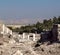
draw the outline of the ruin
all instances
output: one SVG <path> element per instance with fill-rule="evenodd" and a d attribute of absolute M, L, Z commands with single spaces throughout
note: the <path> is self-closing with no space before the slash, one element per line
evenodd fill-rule
<path fill-rule="evenodd" d="M 3 38 L 7 38 L 6 39 L 8 38 L 13 39 L 17 42 L 26 41 L 37 41 L 40 37 L 39 33 L 38 36 L 39 34 L 39 38 L 36 37 L 37 34 L 33 33 L 27 33 L 19 34 L 15 32 L 11 32 L 13 31 L 9 29 L 5 24 L 1 24 L 0 27 L 1 27 L 0 30 L 0 34 L 2 34 Z M 10 41 L 11 43 L 11 40 Z"/>
<path fill-rule="evenodd" d="M 54 42 L 60 42 L 60 24 L 54 24 L 51 30 L 50 31 L 46 31 L 41 34 L 41 36 L 40 41 L 43 42 L 49 42 L 47 41 Z"/>
<path fill-rule="evenodd" d="M 11 32 L 13 31 L 9 29 L 6 25 L 2 24 L 0 24 L 0 34 L 4 36 L 2 37 L 7 39 L 7 37 L 12 39 L 16 41 L 17 42 L 19 42 L 24 41 L 22 42 L 27 41 L 36 41 L 40 39 L 40 35 L 41 34 L 30 33 L 26 33 L 20 34 L 13 32 Z M 47 41 L 45 40 L 50 41 L 55 41 L 59 40 L 60 42 L 60 24 L 54 24 L 52 29 L 50 30 L 52 31 L 46 31 L 43 35 L 42 33 L 41 38 L 43 41 Z M 38 34 L 39 36 L 37 36 Z M 10 41 L 11 41 L 11 40 L 10 39 Z"/>
<path fill-rule="evenodd" d="M 53 27 L 52 31 L 53 37 L 52 39 L 56 41 L 57 40 L 59 40 L 60 42 L 60 24 L 54 24 Z"/>
<path fill-rule="evenodd" d="M 40 39 L 40 37 L 42 41 L 55 41 L 59 40 L 60 42 L 60 24 L 54 24 L 52 29 L 50 30 L 52 31 L 45 31 L 45 33 L 41 35 L 39 34 L 31 33 L 27 33 L 19 34 L 15 32 L 11 32 L 13 31 L 11 30 L 4 24 L 0 24 L 0 33 L 3 37 L 3 38 L 7 39 L 8 38 L 13 39 L 9 41 L 11 42 L 12 40 L 18 42 L 31 41 L 36 41 Z M 38 36 L 37 37 L 37 35 L 38 35 Z M 13 43 L 14 43 L 14 42 L 13 41 Z"/>
<path fill-rule="evenodd" d="M 52 48 L 49 49 L 49 47 L 46 45 L 45 46 L 43 45 L 43 46 L 41 45 L 42 44 L 37 42 L 38 40 L 42 39 L 41 41 L 45 42 L 45 43 L 49 41 L 56 41 L 56 40 L 60 40 L 60 36 L 59 35 L 60 35 L 60 31 L 59 31 L 60 26 L 59 25 L 53 25 L 53 27 L 51 31 L 47 31 L 45 33 L 43 33 L 42 38 L 40 34 L 36 34 L 36 33 L 23 33 L 23 34 L 19 34 L 15 32 L 12 32 L 12 30 L 11 30 L 5 25 L 4 24 L 1 24 L 1 26 L 0 26 L 0 55 L 26 55 L 27 54 L 27 55 L 37 55 L 37 54 L 40 55 L 41 54 L 40 51 L 42 51 L 42 54 L 44 52 L 45 53 L 45 50 L 47 51 L 46 49 L 47 49 L 47 48 L 44 49 L 44 48 L 46 46 L 46 47 L 48 47 L 49 50 L 50 51 L 50 49 L 52 49 L 55 45 L 54 44 Z M 38 47 L 41 47 L 41 48 L 38 48 Z M 60 46 L 58 46 L 60 48 Z M 38 49 L 36 49 L 37 47 Z M 38 52 L 40 53 L 38 54 Z M 34 51 L 37 50 L 37 51 Z M 35 48 L 34 47 L 35 46 Z M 41 45 L 41 46 L 40 46 Z M 42 47 L 41 47 L 42 46 Z M 35 49 L 35 50 L 34 49 Z M 55 50 L 55 49 L 54 49 Z"/>

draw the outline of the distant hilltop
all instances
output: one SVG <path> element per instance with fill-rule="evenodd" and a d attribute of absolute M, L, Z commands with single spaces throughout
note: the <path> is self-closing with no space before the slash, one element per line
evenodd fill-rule
<path fill-rule="evenodd" d="M 18 28 L 20 28 L 22 26 L 26 26 L 26 25 L 14 24 L 6 24 L 7 27 Z"/>
<path fill-rule="evenodd" d="M 16 28 L 20 28 L 22 26 L 27 26 L 23 24 L 16 24 L 18 23 L 14 24 L 15 23 L 11 24 L 8 24 L 4 23 L 1 19 L 0 21 L 0 25 L 4 24 L 8 27 Z"/>

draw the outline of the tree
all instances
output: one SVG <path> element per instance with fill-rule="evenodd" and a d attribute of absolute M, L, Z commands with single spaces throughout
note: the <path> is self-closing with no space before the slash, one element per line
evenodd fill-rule
<path fill-rule="evenodd" d="M 39 22 L 36 23 L 37 32 L 40 33 L 42 30 L 43 32 L 43 24 Z"/>
<path fill-rule="evenodd" d="M 53 27 L 53 23 L 52 19 L 49 19 L 47 23 L 49 31 L 50 29 L 51 31 L 52 25 Z"/>
<path fill-rule="evenodd" d="M 44 28 L 43 29 L 47 30 L 51 30 L 53 24 L 53 20 L 52 19 L 46 20 L 48 19 L 44 19 L 43 22 L 43 26 Z"/>
<path fill-rule="evenodd" d="M 48 20 L 44 19 L 43 22 L 44 29 L 48 29 Z"/>
<path fill-rule="evenodd" d="M 12 29 L 11 27 L 8 27 L 14 31 L 21 33 L 26 32 L 28 33 L 33 32 L 34 33 L 36 31 L 39 33 L 43 31 L 43 29 L 46 30 L 51 30 L 51 29 L 53 25 L 54 24 L 55 24 L 59 23 L 60 25 L 60 15 L 57 19 L 57 17 L 54 17 L 51 19 L 46 20 L 48 19 L 44 19 L 42 23 L 39 22 L 39 21 L 35 24 L 30 25 L 30 24 L 26 26 L 22 26 L 21 28 Z"/>
<path fill-rule="evenodd" d="M 60 25 L 60 15 L 58 18 L 58 22 Z"/>
<path fill-rule="evenodd" d="M 53 24 L 57 24 L 58 23 L 58 19 L 55 17 L 53 17 Z"/>

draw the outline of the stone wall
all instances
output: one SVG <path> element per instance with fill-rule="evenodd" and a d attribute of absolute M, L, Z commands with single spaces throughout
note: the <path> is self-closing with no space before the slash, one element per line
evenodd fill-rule
<path fill-rule="evenodd" d="M 53 26 L 52 32 L 53 34 L 53 39 L 54 41 L 59 40 L 60 42 L 60 24 L 56 24 L 54 25 Z"/>

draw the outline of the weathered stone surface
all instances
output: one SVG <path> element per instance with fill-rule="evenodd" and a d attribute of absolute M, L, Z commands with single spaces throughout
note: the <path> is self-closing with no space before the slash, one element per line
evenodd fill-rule
<path fill-rule="evenodd" d="M 24 35 L 20 35 L 16 33 L 12 34 L 11 36 L 10 35 L 8 35 L 8 33 L 7 34 L 4 34 L 4 37 L 2 35 L 0 35 L 0 55 L 60 55 L 60 43 L 53 43 L 51 45 L 47 45 L 47 42 L 44 43 L 44 44 L 38 43 L 35 40 L 41 39 L 39 38 L 40 36 L 39 35 L 36 35 L 36 37 L 38 37 L 38 38 L 35 38 L 35 34 L 33 35 L 34 36 L 34 38 L 32 37 L 33 38 L 32 40 L 29 40 L 29 37 L 27 37 L 27 39 L 24 37 Z M 22 37 L 20 41 L 20 37 Z M 29 36 L 26 34 L 26 36 Z M 54 36 L 53 38 L 55 38 Z M 34 40 L 34 41 L 31 41 Z M 7 28 L 7 27 L 6 27 Z M 5 31 L 6 31 L 6 30 Z M 10 33 L 9 33 L 10 34 Z M 31 34 L 30 34 L 31 35 Z M 11 37 L 11 38 L 10 38 Z M 23 37 L 24 37 L 24 38 Z M 22 39 L 23 38 L 23 39 Z M 25 39 L 25 40 L 24 39 Z M 28 39 L 28 40 L 27 39 Z M 37 44 L 37 45 L 36 45 Z"/>
<path fill-rule="evenodd" d="M 35 47 L 35 46 L 37 42 L 34 42 L 32 41 L 30 42 L 31 41 L 27 42 L 16 43 L 10 44 L 12 43 L 5 43 L 5 41 L 3 45 L 0 45 L 0 55 L 16 55 L 22 53 L 22 55 L 60 55 L 60 43 L 54 43 L 50 45 L 47 45 L 46 43 L 39 45 L 41 46 Z"/>
<path fill-rule="evenodd" d="M 38 47 L 34 48 L 34 50 L 37 54 L 46 55 L 60 55 L 60 43 L 53 43 L 55 44 L 47 45 L 43 44 Z"/>

